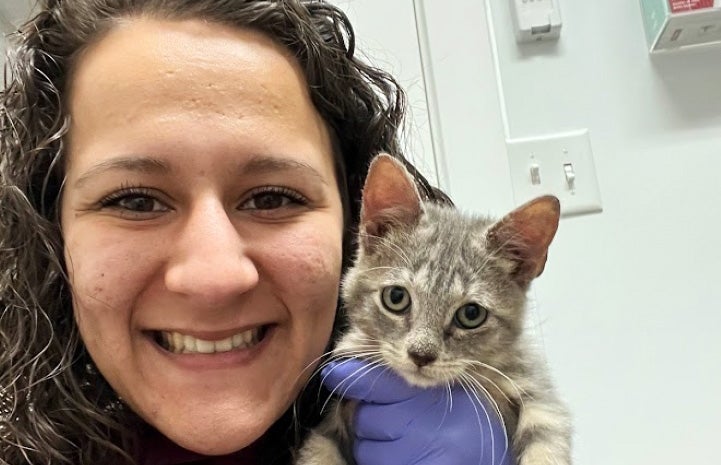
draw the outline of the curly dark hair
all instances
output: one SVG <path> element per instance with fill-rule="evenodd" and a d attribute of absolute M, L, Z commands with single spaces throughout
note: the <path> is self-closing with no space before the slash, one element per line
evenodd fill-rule
<path fill-rule="evenodd" d="M 64 177 L 64 144 L 70 120 L 64 96 L 78 55 L 122 19 L 143 16 L 173 20 L 198 19 L 260 31 L 288 49 L 296 57 L 304 73 L 314 105 L 330 129 L 334 144 L 336 168 L 346 216 L 345 267 L 352 257 L 352 240 L 359 214 L 361 191 L 371 158 L 378 152 L 390 152 L 405 162 L 417 177 L 420 189 L 431 200 L 448 201 L 445 195 L 431 186 L 402 156 L 398 141 L 405 111 L 405 95 L 390 75 L 367 64 L 355 54 L 355 35 L 348 19 L 341 10 L 321 0 L 41 0 L 36 15 L 11 37 L 5 72 L 5 85 L 0 97 L 0 464 L 65 464 L 134 463 L 140 419 L 121 404 L 106 381 L 95 370 L 81 340 L 72 312 L 72 300 L 64 265 L 62 236 L 59 224 L 59 203 Z M 271 429 L 277 451 L 279 435 L 293 447 L 302 435 L 288 433 L 292 415 L 288 414 Z M 312 400 L 299 401 L 309 414 L 297 418 L 309 425 L 318 414 Z M 273 462 L 287 460 L 288 450 L 282 450 Z M 343 312 L 337 312 L 336 328 L 340 326 Z"/>

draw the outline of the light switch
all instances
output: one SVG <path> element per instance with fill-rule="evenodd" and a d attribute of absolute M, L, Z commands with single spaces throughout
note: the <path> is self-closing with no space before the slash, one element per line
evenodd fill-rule
<path fill-rule="evenodd" d="M 564 163 L 564 169 L 566 180 L 567 185 L 572 194 L 575 190 L 575 172 L 572 163 Z"/>
<path fill-rule="evenodd" d="M 561 201 L 561 216 L 568 216 L 602 212 L 602 207 L 598 182 L 596 176 L 588 130 L 548 135 L 542 137 L 506 140 L 515 203 L 519 205 L 536 197 L 547 194 L 555 195 Z"/>
<path fill-rule="evenodd" d="M 533 162 L 530 166 L 531 178 L 531 183 L 534 185 L 538 185 L 541 183 L 540 176 L 540 168 L 538 164 L 534 163 Z"/>

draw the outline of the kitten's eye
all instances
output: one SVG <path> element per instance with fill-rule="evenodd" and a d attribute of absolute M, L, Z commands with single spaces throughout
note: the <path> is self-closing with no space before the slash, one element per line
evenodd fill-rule
<path fill-rule="evenodd" d="M 475 329 L 482 325 L 487 320 L 488 313 L 487 309 L 476 304 L 467 304 L 459 308 L 454 315 L 454 320 L 457 326 L 463 329 Z"/>
<path fill-rule="evenodd" d="M 410 295 L 406 289 L 400 286 L 389 286 L 382 289 L 381 299 L 384 306 L 387 310 L 398 313 L 403 312 L 409 308 L 411 303 Z"/>

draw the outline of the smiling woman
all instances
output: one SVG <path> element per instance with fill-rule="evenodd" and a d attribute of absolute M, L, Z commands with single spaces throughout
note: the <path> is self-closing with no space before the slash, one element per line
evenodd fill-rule
<path fill-rule="evenodd" d="M 337 310 L 339 280 L 351 257 L 351 233 L 357 226 L 361 189 L 370 159 L 379 151 L 399 152 L 396 139 L 404 111 L 403 95 L 391 77 L 354 57 L 354 35 L 343 13 L 322 1 L 134 0 L 45 0 L 14 40 L 15 51 L 0 106 L 0 206 L 3 215 L 0 236 L 0 393 L 12 411 L 0 424 L 0 462 L 11 464 L 182 463 L 232 453 L 236 463 L 288 463 L 293 449 L 318 417 L 317 388 L 302 391 L 343 317 Z M 418 175 L 418 184 L 428 198 L 446 198 Z"/>
<path fill-rule="evenodd" d="M 195 20 L 171 21 L 140 19 L 118 26 L 79 58 L 69 93 L 70 126 L 61 221 L 76 320 L 85 345 L 101 373 L 130 407 L 180 446 L 209 455 L 229 453 L 258 439 L 269 425 L 288 408 L 307 379 L 304 368 L 312 365 L 329 341 L 337 301 L 342 257 L 343 216 L 329 133 L 311 100 L 298 65 L 287 51 L 260 33 Z"/>

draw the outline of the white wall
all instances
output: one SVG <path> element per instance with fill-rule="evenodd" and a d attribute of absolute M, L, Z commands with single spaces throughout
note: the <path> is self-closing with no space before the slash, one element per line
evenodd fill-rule
<path fill-rule="evenodd" d="M 718 464 L 716 439 L 721 408 L 721 376 L 720 372 L 721 284 L 721 206 L 721 49 L 701 50 L 651 59 L 646 52 L 638 0 L 609 0 L 602 2 L 560 1 L 564 23 L 561 40 L 555 45 L 533 44 L 521 47 L 515 43 L 507 0 L 490 0 L 510 134 L 514 138 L 589 127 L 604 208 L 603 214 L 562 220 L 545 273 L 535 285 L 536 314 L 553 374 L 576 419 L 576 463 L 587 465 L 624 465 Z M 476 0 L 425 1 L 444 139 L 452 193 L 461 207 L 503 214 L 513 203 L 491 49 L 487 29 L 484 1 Z"/>

